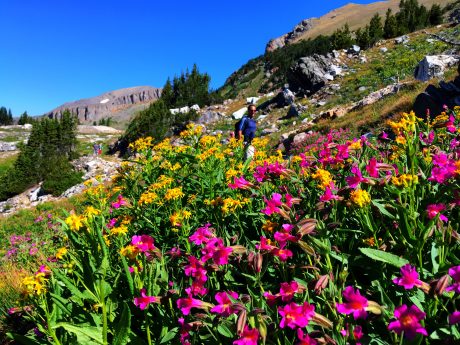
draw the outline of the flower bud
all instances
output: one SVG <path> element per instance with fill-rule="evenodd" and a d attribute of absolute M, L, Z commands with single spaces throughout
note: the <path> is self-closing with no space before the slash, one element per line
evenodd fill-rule
<path fill-rule="evenodd" d="M 333 325 L 333 323 L 328 319 L 324 316 L 315 312 L 314 316 L 312 317 L 312 321 L 321 326 L 325 328 L 332 329 Z"/>
<path fill-rule="evenodd" d="M 306 219 L 302 219 L 301 221 L 297 223 L 298 230 L 299 231 L 297 232 L 303 236 L 311 233 L 316 229 L 317 219 L 307 218 Z"/>
<path fill-rule="evenodd" d="M 329 275 L 322 275 L 320 277 L 315 285 L 314 289 L 317 294 L 320 294 L 327 286 L 329 282 Z"/>
<path fill-rule="evenodd" d="M 449 275 L 445 275 L 436 281 L 436 284 L 434 290 L 436 294 L 441 295 L 443 294 L 446 288 L 449 284 Z"/>
<path fill-rule="evenodd" d="M 262 266 L 263 262 L 263 257 L 261 253 L 260 252 L 256 254 L 254 258 L 254 266 L 255 272 L 260 273 L 261 271 Z"/>
<path fill-rule="evenodd" d="M 247 317 L 247 312 L 246 310 L 242 310 L 239 314 L 237 321 L 236 330 L 237 334 L 240 335 L 243 333 L 245 325 L 246 325 Z"/>

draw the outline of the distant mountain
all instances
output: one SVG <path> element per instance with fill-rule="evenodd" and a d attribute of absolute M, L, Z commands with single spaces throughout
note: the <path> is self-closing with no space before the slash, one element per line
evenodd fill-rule
<path fill-rule="evenodd" d="M 335 30 L 340 28 L 347 23 L 352 31 L 364 26 L 370 22 L 370 20 L 375 13 L 379 13 L 384 19 L 387 8 L 391 8 L 394 13 L 398 11 L 400 0 L 390 0 L 371 3 L 366 5 L 350 3 L 332 11 L 319 18 L 311 18 L 305 19 L 294 27 L 293 30 L 279 37 L 273 39 L 268 42 L 266 47 L 266 51 L 272 51 L 286 45 L 310 38 L 316 37 L 320 35 L 327 35 L 332 34 Z M 433 4 L 437 4 L 444 6 L 453 1 L 451 0 L 418 0 L 418 4 L 423 5 L 429 9 Z"/>
<path fill-rule="evenodd" d="M 100 120 L 111 118 L 114 122 L 123 123 L 127 121 L 135 111 L 141 110 L 145 106 L 158 99 L 161 95 L 162 89 L 148 86 L 140 86 L 127 88 L 111 91 L 95 97 L 83 99 L 66 103 L 43 115 L 52 118 L 57 118 L 61 116 L 63 112 L 67 109 L 78 117 L 81 124 L 91 124 Z"/>

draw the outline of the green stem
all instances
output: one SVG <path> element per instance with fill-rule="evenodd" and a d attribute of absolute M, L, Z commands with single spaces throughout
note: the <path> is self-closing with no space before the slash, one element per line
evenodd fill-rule
<path fill-rule="evenodd" d="M 56 345 L 61 345 L 60 341 L 58 339 L 54 329 L 51 325 L 50 315 L 49 313 L 48 304 L 46 300 L 46 297 L 43 297 L 43 303 L 46 316 L 47 329 L 53 340 Z"/>

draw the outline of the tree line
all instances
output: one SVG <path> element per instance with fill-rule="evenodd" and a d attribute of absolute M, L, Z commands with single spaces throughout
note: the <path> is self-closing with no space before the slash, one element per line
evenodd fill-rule
<path fill-rule="evenodd" d="M 10 108 L 7 111 L 6 107 L 0 107 L 0 124 L 1 126 L 5 125 L 9 125 L 13 124 L 13 116 Z"/>
<path fill-rule="evenodd" d="M 2 183 L 0 186 L 0 200 L 4 200 L 20 193 L 40 182 L 43 182 L 42 187 L 44 193 L 48 194 L 59 195 L 68 188 L 80 182 L 81 180 L 81 174 L 74 171 L 73 167 L 70 163 L 71 160 L 77 158 L 76 148 L 77 144 L 76 134 L 77 120 L 69 111 L 65 111 L 60 119 L 53 119 L 45 118 L 33 122 L 33 126 L 27 143 L 20 147 L 20 153 L 12 168 L 4 173 L 1 177 Z"/>
<path fill-rule="evenodd" d="M 166 136 L 174 134 L 184 128 L 185 124 L 196 119 L 198 115 L 196 111 L 192 109 L 185 113 L 180 113 L 172 114 L 169 109 L 190 106 L 197 104 L 201 107 L 217 102 L 217 93 L 210 91 L 210 85 L 211 77 L 206 73 L 201 73 L 195 63 L 190 73 L 188 69 L 179 76 L 175 76 L 172 80 L 168 78 L 163 88 L 160 99 L 150 104 L 150 106 L 144 110 L 139 112 L 130 122 L 124 136 L 120 140 L 117 148 L 123 153 L 127 148 L 128 144 L 141 137 L 152 136 L 155 141 L 160 141 Z"/>

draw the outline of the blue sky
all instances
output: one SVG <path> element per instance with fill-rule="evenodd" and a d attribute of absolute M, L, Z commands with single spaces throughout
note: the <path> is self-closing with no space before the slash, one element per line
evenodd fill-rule
<path fill-rule="evenodd" d="M 92 0 L 0 0 L 0 105 L 11 109 L 16 117 L 26 110 L 32 115 L 39 115 L 69 101 L 95 96 L 108 91 L 126 87 L 146 85 L 162 87 L 168 77 L 172 77 L 196 63 L 201 72 L 210 73 L 213 88 L 219 88 L 228 76 L 248 60 L 262 54 L 269 39 L 279 36 L 289 31 L 302 19 L 320 16 L 349 2 L 337 0 L 317 1 L 306 0 L 300 1 L 219 1 Z M 373 1 L 359 0 L 353 3 L 369 3 Z"/>

